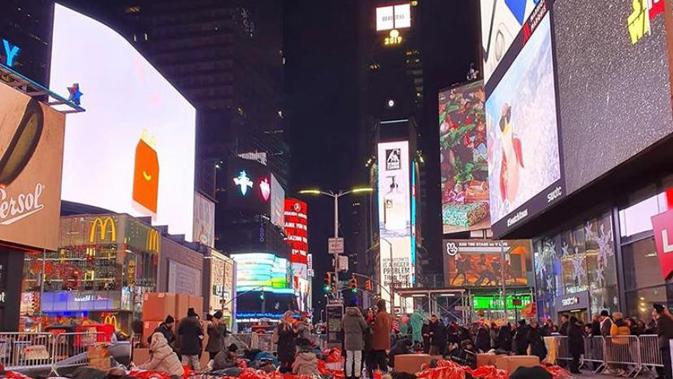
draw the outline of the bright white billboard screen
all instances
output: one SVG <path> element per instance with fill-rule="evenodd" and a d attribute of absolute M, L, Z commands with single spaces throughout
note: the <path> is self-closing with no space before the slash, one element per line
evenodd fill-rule
<path fill-rule="evenodd" d="M 50 86 L 58 92 L 63 92 L 74 83 L 79 83 L 85 112 L 68 116 L 63 171 L 62 199 L 92 205 L 135 216 L 151 216 L 154 224 L 168 225 L 170 234 L 184 234 L 191 242 L 193 227 L 195 132 L 195 109 L 142 55 L 120 35 L 101 23 L 57 4 L 55 8 Z"/>
<path fill-rule="evenodd" d="M 414 280 L 414 264 L 412 260 L 411 241 L 411 207 L 409 145 L 407 141 L 378 143 L 378 197 L 380 242 L 380 270 L 384 288 L 388 289 L 392 286 L 397 288 L 410 287 Z"/>

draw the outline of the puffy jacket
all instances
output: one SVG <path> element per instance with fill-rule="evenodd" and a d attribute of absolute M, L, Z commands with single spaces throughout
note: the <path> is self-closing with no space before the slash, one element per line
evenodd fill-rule
<path fill-rule="evenodd" d="M 344 335 L 344 349 L 348 351 L 359 351 L 364 350 L 364 334 L 367 328 L 367 325 L 360 311 L 357 307 L 348 307 L 342 320 L 342 324 Z"/>
<path fill-rule="evenodd" d="M 203 333 L 199 320 L 195 317 L 186 317 L 181 320 L 178 327 L 178 332 L 180 351 L 182 355 L 198 355 L 201 351 L 201 341 Z"/>
<path fill-rule="evenodd" d="M 612 343 L 616 345 L 625 345 L 629 343 L 629 339 L 625 337 L 619 337 L 622 336 L 626 336 L 630 335 L 630 329 L 622 319 L 613 322 L 610 329 L 610 335 L 612 338 Z"/>
<path fill-rule="evenodd" d="M 222 322 L 216 325 L 212 324 L 208 325 L 207 329 L 208 337 L 208 342 L 205 349 L 207 352 L 218 353 L 224 349 L 225 340 L 225 335 L 227 332 L 226 327 Z"/>
<path fill-rule="evenodd" d="M 669 348 L 669 340 L 673 338 L 673 320 L 667 315 L 661 315 L 656 322 L 657 328 L 657 332 L 659 339 L 660 348 Z"/>
<path fill-rule="evenodd" d="M 584 348 L 584 336 L 580 325 L 574 323 L 569 325 L 567 329 L 568 335 L 568 349 L 571 354 L 576 354 L 580 355 L 585 353 Z"/>
<path fill-rule="evenodd" d="M 296 375 L 301 375 L 316 376 L 320 375 L 320 374 L 317 368 L 318 362 L 317 358 L 315 354 L 311 352 L 300 352 L 296 357 L 292 365 L 292 373 Z"/>
<path fill-rule="evenodd" d="M 140 369 L 147 370 L 152 370 L 166 373 L 170 375 L 182 376 L 184 372 L 182 364 L 162 333 L 153 333 L 150 346 L 150 361 L 139 366 Z"/>

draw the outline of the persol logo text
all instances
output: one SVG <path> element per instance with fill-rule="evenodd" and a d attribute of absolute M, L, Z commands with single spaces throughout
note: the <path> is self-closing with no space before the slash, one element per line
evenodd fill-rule
<path fill-rule="evenodd" d="M 0 187 L 0 225 L 10 225 L 22 219 L 32 215 L 40 211 L 46 207 L 41 202 L 41 197 L 44 192 L 45 184 L 37 183 L 33 191 L 27 193 L 23 193 L 13 196 L 9 194 L 6 189 Z"/>

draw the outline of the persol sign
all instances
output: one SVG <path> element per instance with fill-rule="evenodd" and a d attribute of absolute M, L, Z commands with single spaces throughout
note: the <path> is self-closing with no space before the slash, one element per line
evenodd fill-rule
<path fill-rule="evenodd" d="M 15 196 L 8 194 L 6 190 L 0 187 L 0 225 L 9 225 L 32 215 L 44 209 L 44 204 L 41 203 L 40 199 L 45 189 L 45 184 L 37 183 L 33 191 L 25 193 L 21 193 Z"/>

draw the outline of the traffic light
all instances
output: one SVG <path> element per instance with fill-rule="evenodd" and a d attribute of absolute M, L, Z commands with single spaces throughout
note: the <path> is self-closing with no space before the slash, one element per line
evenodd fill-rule
<path fill-rule="evenodd" d="M 369 279 L 365 281 L 365 290 L 370 292 L 373 291 L 372 281 Z"/>
<path fill-rule="evenodd" d="M 358 284 L 356 276 L 353 273 L 352 277 L 349 282 L 349 285 L 352 292 L 357 292 Z"/>
<path fill-rule="evenodd" d="M 325 275 L 323 289 L 325 293 L 329 293 L 332 292 L 332 274 L 329 272 L 328 271 Z"/>

